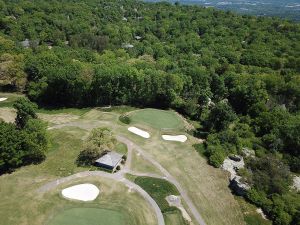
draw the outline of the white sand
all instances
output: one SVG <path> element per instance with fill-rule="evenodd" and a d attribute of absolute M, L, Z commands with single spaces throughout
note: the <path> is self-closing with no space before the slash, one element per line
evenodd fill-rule
<path fill-rule="evenodd" d="M 128 130 L 129 131 L 144 138 L 150 138 L 150 134 L 147 132 L 135 127 L 129 127 Z"/>
<path fill-rule="evenodd" d="M 0 98 L 0 102 L 7 100 L 7 98 Z"/>
<path fill-rule="evenodd" d="M 165 140 L 169 141 L 173 141 L 182 142 L 182 143 L 186 141 L 187 141 L 187 137 L 184 135 L 162 135 L 162 138 Z"/>
<path fill-rule="evenodd" d="M 68 199 L 84 201 L 92 201 L 96 199 L 100 192 L 98 188 L 95 185 L 91 184 L 79 184 L 81 185 L 76 185 L 62 190 L 62 196 Z"/>

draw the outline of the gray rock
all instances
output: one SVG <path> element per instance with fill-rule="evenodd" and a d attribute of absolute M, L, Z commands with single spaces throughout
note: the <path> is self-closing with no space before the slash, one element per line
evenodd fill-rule
<path fill-rule="evenodd" d="M 235 176 L 230 182 L 229 186 L 235 194 L 242 196 L 244 196 L 250 188 L 249 184 L 246 184 L 248 183 L 242 181 L 242 177 L 239 176 Z"/>

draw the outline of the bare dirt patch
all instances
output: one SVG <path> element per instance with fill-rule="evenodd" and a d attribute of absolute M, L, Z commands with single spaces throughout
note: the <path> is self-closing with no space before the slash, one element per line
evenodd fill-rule
<path fill-rule="evenodd" d="M 1 119 L 6 122 L 13 122 L 15 121 L 16 113 L 14 109 L 12 108 L 2 107 L 4 108 L 0 108 L 0 119 Z"/>
<path fill-rule="evenodd" d="M 39 113 L 38 116 L 41 119 L 45 121 L 49 122 L 53 124 L 59 124 L 68 123 L 76 120 L 80 118 L 78 115 L 66 114 L 56 114 L 50 115 L 52 114 L 47 114 Z"/>

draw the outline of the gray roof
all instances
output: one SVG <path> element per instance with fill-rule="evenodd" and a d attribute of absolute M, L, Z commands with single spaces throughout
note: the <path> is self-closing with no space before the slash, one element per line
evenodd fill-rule
<path fill-rule="evenodd" d="M 112 151 L 110 152 L 109 152 L 98 159 L 97 158 L 96 163 L 102 164 L 113 167 L 117 166 L 117 165 L 122 159 L 122 155 L 116 152 Z"/>

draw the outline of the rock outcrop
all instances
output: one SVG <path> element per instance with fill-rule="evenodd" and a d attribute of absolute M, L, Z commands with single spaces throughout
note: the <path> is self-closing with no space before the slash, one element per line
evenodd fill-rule
<path fill-rule="evenodd" d="M 235 193 L 242 196 L 246 194 L 247 190 L 251 189 L 250 188 L 250 186 L 243 180 L 241 176 L 237 175 L 237 171 L 242 168 L 244 168 L 245 164 L 242 156 L 234 155 L 227 157 L 224 161 L 221 167 L 222 169 L 227 171 L 230 173 L 230 177 L 229 179 L 230 183 L 229 186 L 232 190 Z"/>

